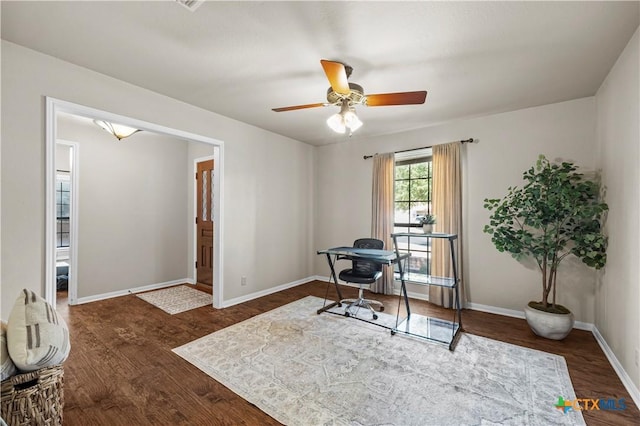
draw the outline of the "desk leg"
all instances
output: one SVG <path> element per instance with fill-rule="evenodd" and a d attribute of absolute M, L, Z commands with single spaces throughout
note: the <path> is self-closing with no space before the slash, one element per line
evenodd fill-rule
<path fill-rule="evenodd" d="M 454 309 L 456 310 L 458 317 L 458 321 L 460 329 L 462 329 L 461 308 L 460 297 L 459 295 L 461 282 L 460 284 L 457 272 L 457 262 L 456 255 L 454 247 L 454 243 L 453 240 L 449 240 L 450 249 L 452 265 L 454 278 L 454 282 L 456 283 L 455 292 L 455 299 L 454 303 L 455 303 Z"/>
<path fill-rule="evenodd" d="M 404 301 L 406 309 L 406 320 L 409 321 L 410 315 L 410 309 L 408 296 L 406 287 L 404 265 L 402 260 L 398 260 L 398 269 L 400 274 L 401 286 L 401 292 L 400 296 Z M 391 334 L 394 335 L 397 329 L 400 322 L 400 306 L 401 302 L 399 300 L 398 307 L 396 317 L 396 324 L 395 329 L 391 331 Z M 394 242 L 394 246 L 397 258 L 401 257 L 400 256 L 396 236 L 393 237 Z"/>
<path fill-rule="evenodd" d="M 460 292 L 460 288 L 461 282 L 459 282 L 457 271 L 457 262 L 456 255 L 454 247 L 454 243 L 451 238 L 449 241 L 451 256 L 454 279 L 455 284 L 454 293 L 454 310 L 455 310 L 453 323 L 456 324 L 456 315 L 457 317 L 458 329 L 453 331 L 452 339 L 449 345 L 449 350 L 452 351 L 454 350 L 460 335 L 463 330 L 462 325 L 461 311 Z"/>
<path fill-rule="evenodd" d="M 325 306 L 317 311 L 317 315 L 332 308 L 336 306 L 341 306 L 340 301 L 343 299 L 338 284 L 333 261 L 330 254 L 326 254 L 327 259 L 331 272 L 331 276 L 333 279 L 336 289 L 338 297 L 338 300 L 335 302 Z"/>
<path fill-rule="evenodd" d="M 401 295 L 404 299 L 407 314 L 407 318 L 411 317 L 410 316 L 410 309 L 408 296 L 406 287 L 404 266 L 402 261 L 398 261 L 398 267 L 400 275 L 401 283 Z M 399 252 L 397 249 L 396 254 L 399 258 Z M 394 240 L 394 244 L 397 248 L 397 242 L 396 244 Z"/>

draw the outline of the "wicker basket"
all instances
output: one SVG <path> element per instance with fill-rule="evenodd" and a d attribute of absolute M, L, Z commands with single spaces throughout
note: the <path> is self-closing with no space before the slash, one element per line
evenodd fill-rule
<path fill-rule="evenodd" d="M 35 371 L 16 375 L 1 382 L 1 414 L 8 426 L 37 425 L 62 425 L 64 400 L 63 387 L 63 365 L 53 366 Z"/>

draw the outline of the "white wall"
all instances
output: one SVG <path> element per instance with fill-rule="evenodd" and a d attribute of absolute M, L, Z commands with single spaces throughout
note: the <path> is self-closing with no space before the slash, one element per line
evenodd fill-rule
<path fill-rule="evenodd" d="M 467 285 L 468 300 L 474 303 L 522 311 L 528 301 L 541 299 L 540 275 L 537 269 L 527 269 L 505 253 L 499 253 L 492 244 L 489 235 L 483 233 L 483 226 L 488 223 L 489 213 L 483 206 L 483 199 L 502 197 L 509 186 L 521 184 L 522 173 L 534 164 L 539 154 L 544 154 L 551 159 L 559 158 L 575 161 L 578 165 L 590 169 L 594 167 L 595 131 L 595 98 L 586 98 L 572 101 L 460 121 L 404 133 L 364 140 L 354 140 L 319 148 L 317 155 L 317 249 L 350 244 L 356 237 L 370 235 L 371 175 L 372 160 L 362 160 L 364 155 L 428 146 L 473 137 L 479 143 L 463 147 L 464 235 L 464 275 Z M 593 322 L 594 314 L 595 271 L 566 260 L 559 273 L 558 301 L 572 310 L 580 321 Z M 317 275 L 328 276 L 329 272 L 324 258 L 317 256 L 315 266 Z M 408 290 L 417 292 L 422 289 L 413 286 Z"/>
<path fill-rule="evenodd" d="M 606 187 L 606 201 L 610 208 L 606 225 L 609 243 L 607 264 L 599 281 L 597 291 L 595 324 L 636 386 L 640 388 L 640 371 L 634 359 L 640 347 L 640 261 L 640 194 L 639 190 L 640 174 L 640 56 L 639 30 L 637 30 L 596 94 L 597 106 L 597 131 L 600 156 L 598 162 L 603 171 L 603 182 Z"/>
<path fill-rule="evenodd" d="M 45 95 L 56 98 L 224 141 L 225 147 L 224 254 L 224 301 L 312 276 L 312 237 L 313 175 L 313 147 L 219 115 L 2 40 L 2 108 L 1 221 L 2 272 L 1 281 L 2 299 L 0 316 L 5 319 L 20 290 L 25 287 L 44 295 L 44 161 L 45 155 L 44 132 Z M 240 279 L 243 275 L 248 277 L 247 287 L 240 287 Z"/>
<path fill-rule="evenodd" d="M 62 115 L 58 119 L 58 138 L 78 143 L 79 202 L 78 245 L 78 297 L 80 298 L 180 279 L 187 277 L 188 229 L 185 221 L 188 203 L 188 188 L 184 179 L 187 169 L 187 142 L 143 131 L 120 141 L 91 122 Z"/>

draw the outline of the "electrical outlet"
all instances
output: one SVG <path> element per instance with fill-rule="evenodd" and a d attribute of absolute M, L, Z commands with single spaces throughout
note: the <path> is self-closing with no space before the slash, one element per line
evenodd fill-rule
<path fill-rule="evenodd" d="M 242 276 L 241 279 L 241 286 L 246 286 L 247 282 L 247 280 L 246 276 Z"/>

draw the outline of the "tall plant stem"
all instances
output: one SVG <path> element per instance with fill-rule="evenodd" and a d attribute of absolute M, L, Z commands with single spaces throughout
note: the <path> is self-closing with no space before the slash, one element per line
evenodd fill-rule
<path fill-rule="evenodd" d="M 542 265 L 542 279 L 543 295 L 543 299 L 542 301 L 545 308 L 548 306 L 548 295 L 549 291 L 547 285 L 547 261 L 546 256 L 543 260 Z"/>
<path fill-rule="evenodd" d="M 556 303 L 556 288 L 557 264 L 553 267 L 551 272 L 553 280 L 553 291 L 552 302 L 552 306 L 555 307 Z"/>

